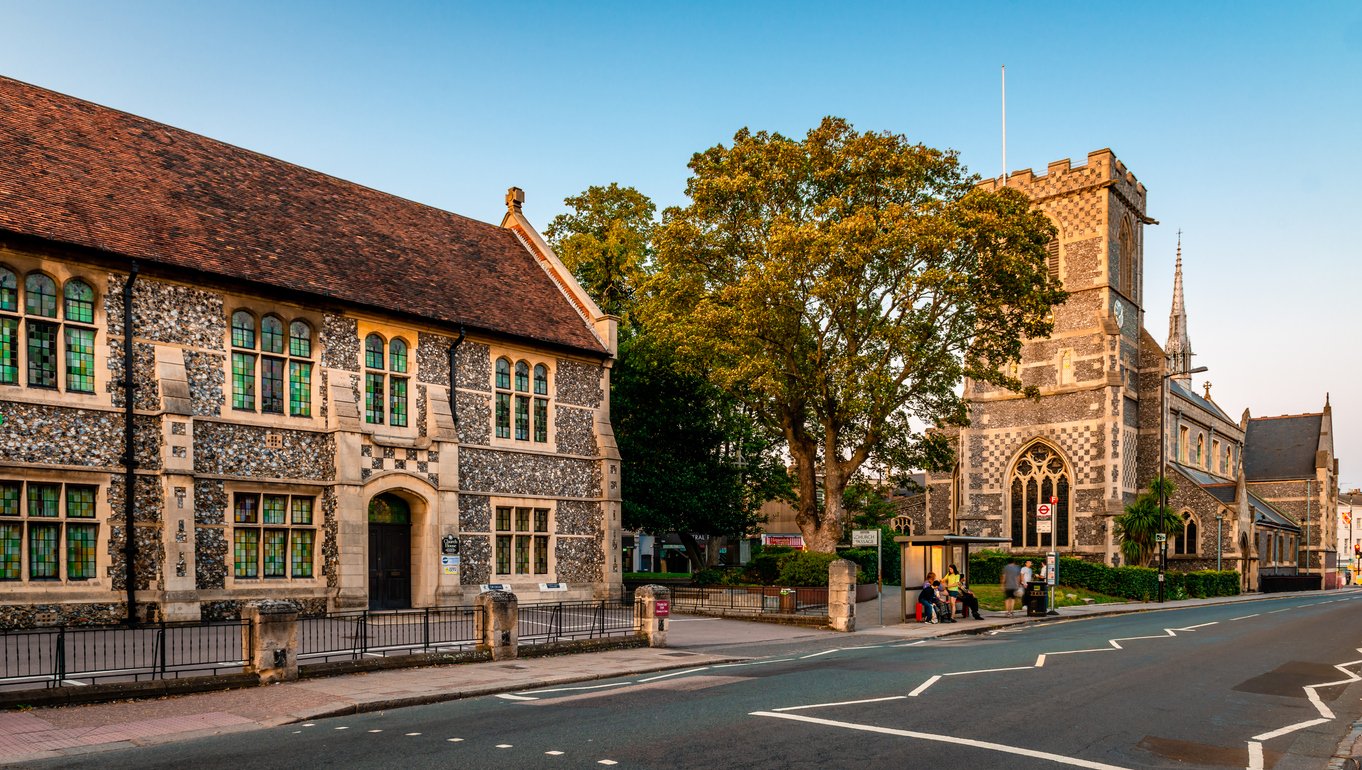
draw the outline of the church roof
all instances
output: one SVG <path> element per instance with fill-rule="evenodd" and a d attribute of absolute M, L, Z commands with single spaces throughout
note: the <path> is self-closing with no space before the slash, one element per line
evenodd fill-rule
<path fill-rule="evenodd" d="M 1272 524 L 1286 529 L 1299 530 L 1299 525 L 1268 502 L 1249 492 L 1248 497 L 1250 512 L 1258 521 Z"/>
<path fill-rule="evenodd" d="M 120 255 L 151 265 L 163 265 L 347 303 L 604 355 L 607 349 L 532 254 L 510 230 L 420 204 L 156 122 L 0 76 L 0 230 Z"/>
<path fill-rule="evenodd" d="M 1316 453 L 1319 447 L 1323 415 L 1319 413 L 1249 419 L 1246 432 L 1244 455 L 1244 472 L 1250 481 L 1314 478 L 1316 469 Z"/>
<path fill-rule="evenodd" d="M 1197 394 L 1183 383 L 1171 377 L 1169 381 L 1171 391 L 1180 397 L 1228 423 L 1237 424 L 1237 422 L 1224 413 L 1214 402 Z"/>

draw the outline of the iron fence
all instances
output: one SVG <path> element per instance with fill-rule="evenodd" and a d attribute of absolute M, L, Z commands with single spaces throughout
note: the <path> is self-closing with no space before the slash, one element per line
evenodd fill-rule
<path fill-rule="evenodd" d="M 126 627 L 51 627 L 0 631 L 0 688 L 15 689 L 87 685 L 99 681 L 138 681 L 181 677 L 191 675 L 214 675 L 231 670 L 235 673 L 243 670 L 253 631 L 248 623 L 239 621 L 199 623 L 163 623 Z"/>
<path fill-rule="evenodd" d="M 339 612 L 299 619 L 299 645 L 298 660 L 300 665 L 336 660 L 411 654 L 422 652 L 446 652 L 470 649 L 478 643 L 480 608 L 473 606 L 451 606 L 408 610 Z"/>
<path fill-rule="evenodd" d="M 631 593 L 619 599 L 523 604 L 518 606 L 517 630 L 519 643 L 528 645 L 549 643 L 559 641 L 633 635 L 638 629 L 641 606 L 635 602 Z"/>
<path fill-rule="evenodd" d="M 828 589 L 821 587 L 788 588 L 764 586 L 701 587 L 671 587 L 672 608 L 674 612 L 721 610 L 737 613 L 764 614 L 826 615 L 828 611 Z"/>

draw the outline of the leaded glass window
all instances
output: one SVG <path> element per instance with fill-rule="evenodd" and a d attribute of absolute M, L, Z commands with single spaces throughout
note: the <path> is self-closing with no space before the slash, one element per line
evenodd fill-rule
<path fill-rule="evenodd" d="M 296 320 L 290 325 L 289 352 L 290 356 L 304 358 L 311 358 L 312 334 L 311 326 L 306 321 Z"/>
<path fill-rule="evenodd" d="M 549 533 L 549 509 L 522 507 L 498 506 L 495 510 L 496 546 L 495 551 L 496 575 L 548 575 L 549 553 L 552 539 Z"/>
<path fill-rule="evenodd" d="M 97 529 L 96 525 L 85 525 L 69 524 L 67 528 L 67 578 L 71 580 L 85 580 L 94 578 L 96 561 L 95 552 Z"/>
<path fill-rule="evenodd" d="M 534 398 L 534 442 L 543 443 L 547 442 L 548 432 L 548 401 L 544 398 Z"/>
<path fill-rule="evenodd" d="M 253 410 L 255 405 L 255 355 L 246 353 L 233 352 L 231 357 L 232 367 L 232 404 L 234 409 L 247 410 Z"/>
<path fill-rule="evenodd" d="M 538 395 L 547 395 L 548 391 L 548 383 L 547 368 L 544 364 L 539 364 L 534 367 L 534 393 Z"/>
<path fill-rule="evenodd" d="M 21 579 L 22 547 L 22 526 L 18 524 L 0 524 L 0 580 L 17 580 Z"/>
<path fill-rule="evenodd" d="M 90 393 L 94 393 L 94 330 L 70 326 L 65 328 L 66 346 L 66 363 L 67 389 L 71 391 Z"/>
<path fill-rule="evenodd" d="M 255 318 L 247 311 L 238 311 L 232 314 L 231 331 L 231 343 L 233 347 L 255 349 Z"/>
<path fill-rule="evenodd" d="M 1070 488 L 1069 473 L 1063 459 L 1047 444 L 1036 442 L 1023 451 L 1013 467 L 1009 486 L 1011 543 L 1014 547 L 1029 548 L 1064 547 L 1069 546 L 1070 532 Z M 1051 516 L 1052 534 L 1038 533 L 1036 522 L 1037 506 L 1042 503 L 1049 504 L 1052 497 L 1056 499 Z"/>
<path fill-rule="evenodd" d="M 0 580 L 87 580 L 96 577 L 96 559 L 99 525 L 93 522 L 96 517 L 96 487 L 87 485 L 0 481 Z M 26 557 L 28 566 L 26 573 L 23 567 Z"/>
<path fill-rule="evenodd" d="M 515 400 L 515 438 L 518 440 L 529 440 L 529 396 L 520 395 L 516 395 Z"/>
<path fill-rule="evenodd" d="M 375 373 L 366 373 L 365 400 L 366 422 L 372 424 L 383 424 L 385 420 L 384 405 L 384 375 Z"/>
<path fill-rule="evenodd" d="M 316 536 L 313 520 L 315 497 L 239 492 L 233 496 L 234 522 L 233 540 L 234 548 L 234 579 L 314 578 L 314 547 Z"/>
<path fill-rule="evenodd" d="M 47 276 L 39 273 L 31 273 L 25 281 L 25 307 L 27 315 L 49 318 L 57 318 L 57 302 L 56 287 L 54 281 Z"/>
<path fill-rule="evenodd" d="M 66 320 L 80 323 L 91 324 L 94 320 L 94 293 L 92 288 L 87 284 L 77 279 L 69 281 L 66 285 L 64 291 L 65 306 L 64 315 Z"/>
<path fill-rule="evenodd" d="M 21 512 L 21 506 L 20 501 L 22 484 L 15 482 L 0 482 L 0 516 L 19 516 Z"/>
<path fill-rule="evenodd" d="M 284 372 L 285 360 L 266 356 L 261 358 L 261 409 L 262 413 L 282 414 L 284 410 Z"/>
<path fill-rule="evenodd" d="M 55 518 L 59 516 L 60 493 L 61 486 L 57 484 L 37 484 L 29 483 L 28 488 L 28 513 L 30 517 Z"/>
<path fill-rule="evenodd" d="M 15 273 L 7 268 L 0 267 L 0 311 L 18 312 L 18 301 L 17 278 Z"/>
<path fill-rule="evenodd" d="M 289 379 L 290 407 L 289 412 L 291 416 L 310 417 L 311 392 L 311 362 L 289 361 Z"/>
<path fill-rule="evenodd" d="M 17 318 L 0 317 L 0 384 L 18 384 L 19 356 L 19 322 Z"/>
<path fill-rule="evenodd" d="M 266 314 L 259 321 L 259 349 L 262 355 L 256 355 L 257 330 L 255 316 L 243 309 L 232 313 L 231 343 L 235 349 L 232 355 L 232 407 L 241 410 L 258 410 L 267 414 L 286 414 L 297 417 L 311 417 L 311 382 L 312 326 L 305 321 L 297 320 L 287 324 L 278 315 Z"/>
<path fill-rule="evenodd" d="M 496 372 L 495 387 L 501 389 L 510 389 L 511 385 L 510 364 L 509 360 L 503 358 L 499 358 L 496 363 Z"/>
<path fill-rule="evenodd" d="M 382 425 L 385 421 L 395 427 L 404 427 L 408 425 L 408 379 L 397 375 L 406 373 L 408 366 L 408 346 L 402 338 L 394 338 L 388 343 L 386 357 L 383 339 L 376 334 L 370 334 L 366 339 L 365 366 L 372 371 L 366 372 L 366 423 Z"/>
<path fill-rule="evenodd" d="M 28 385 L 54 389 L 57 385 L 57 324 L 40 322 L 29 319 L 27 323 L 28 327 L 27 353 L 28 357 Z"/>
<path fill-rule="evenodd" d="M 267 315 L 262 318 L 261 325 L 261 348 L 263 352 L 277 354 L 284 354 L 284 329 L 282 321 L 278 317 L 271 315 Z"/>
<path fill-rule="evenodd" d="M 547 443 L 549 439 L 549 370 L 547 365 L 520 360 L 513 363 L 510 359 L 503 357 L 496 360 L 494 424 L 496 438 Z"/>
<path fill-rule="evenodd" d="M 59 526 L 54 524 L 30 524 L 28 529 L 29 533 L 29 578 L 35 580 L 54 580 L 59 578 Z"/>
<path fill-rule="evenodd" d="M 515 366 L 515 390 L 521 392 L 529 392 L 529 365 L 524 361 L 518 361 Z"/>
<path fill-rule="evenodd" d="M 393 426 L 403 427 L 407 425 L 408 421 L 407 406 L 408 402 L 407 383 L 407 378 L 392 377 L 390 399 L 390 410 L 391 422 Z"/>
<path fill-rule="evenodd" d="M 408 356 L 407 345 L 401 338 L 391 340 L 389 354 L 390 364 L 389 369 L 395 373 L 406 373 Z"/>
<path fill-rule="evenodd" d="M 1189 555 L 1197 553 L 1198 539 L 1198 532 L 1197 519 L 1189 512 L 1183 512 L 1181 516 L 1181 528 L 1174 533 L 1173 550 L 1175 554 L 1184 554 Z"/>
<path fill-rule="evenodd" d="M 381 337 L 376 334 L 371 334 L 366 337 L 365 344 L 365 367 L 372 369 L 384 369 L 384 343 Z"/>
<path fill-rule="evenodd" d="M 496 438 L 510 439 L 511 406 L 510 408 L 511 395 L 508 393 L 496 393 L 496 412 L 495 416 L 496 428 Z"/>
<path fill-rule="evenodd" d="M 95 498 L 96 488 L 92 486 L 82 486 L 71 484 L 66 486 L 67 500 L 67 518 L 95 518 Z"/>

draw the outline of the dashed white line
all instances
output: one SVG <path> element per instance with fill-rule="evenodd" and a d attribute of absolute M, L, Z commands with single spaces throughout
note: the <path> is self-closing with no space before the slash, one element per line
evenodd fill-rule
<path fill-rule="evenodd" d="M 969 675 L 983 673 L 990 673 L 1020 670 L 1027 670 L 1035 667 L 1028 664 L 1028 666 L 1021 666 L 976 670 L 953 672 L 947 672 L 942 676 L 956 676 Z"/>
<path fill-rule="evenodd" d="M 780 662 L 788 662 L 794 660 L 793 658 L 788 658 L 784 659 L 781 659 L 754 661 L 738 663 L 720 664 L 714 666 L 714 668 L 736 667 L 743 666 L 759 665 Z"/>
<path fill-rule="evenodd" d="M 511 744 L 498 744 L 494 747 L 500 749 L 506 749 L 511 748 L 514 746 Z"/>
<path fill-rule="evenodd" d="M 941 675 L 934 675 L 910 692 L 908 693 L 908 697 L 916 697 L 931 686 L 936 682 L 941 679 Z"/>
<path fill-rule="evenodd" d="M 619 763 L 615 761 L 608 759 L 603 759 L 598 761 L 598 764 L 607 765 L 615 765 Z"/>
<path fill-rule="evenodd" d="M 894 647 L 899 648 L 916 646 L 924 643 L 928 640 L 919 640 L 905 644 L 897 645 L 893 645 Z"/>
<path fill-rule="evenodd" d="M 406 737 L 412 737 L 419 736 L 423 733 L 417 732 L 410 732 L 405 734 Z"/>
<path fill-rule="evenodd" d="M 1275 614 L 1287 611 L 1294 608 L 1289 607 L 1270 611 L 1266 614 Z"/>
<path fill-rule="evenodd" d="M 371 729 L 367 731 L 370 733 L 380 733 L 384 731 L 381 729 Z"/>
<path fill-rule="evenodd" d="M 464 739 L 459 737 L 454 737 L 446 739 L 448 743 L 449 742 L 455 743 L 464 741 Z"/>
<path fill-rule="evenodd" d="M 657 676 L 637 680 L 640 683 L 645 683 L 667 678 L 677 676 L 708 670 L 708 666 L 696 668 L 687 670 L 668 673 Z"/>
<path fill-rule="evenodd" d="M 554 756 L 560 756 L 564 754 L 564 752 L 559 750 L 550 750 L 543 752 L 547 755 Z"/>
<path fill-rule="evenodd" d="M 801 661 L 802 660 L 820 656 L 836 652 L 838 652 L 840 648 L 835 648 L 799 657 Z"/>
<path fill-rule="evenodd" d="M 1126 770 L 1118 766 L 1095 762 L 1051 753 L 977 740 L 943 735 L 939 733 L 927 733 L 830 720 L 796 714 L 759 711 L 750 715 L 793 720 L 860 731 L 966 746 L 1052 761 L 1057 763 L 1099 770 Z"/>
<path fill-rule="evenodd" d="M 503 693 L 499 694 L 496 694 L 495 697 L 509 700 L 520 701 L 531 701 L 538 700 L 538 698 L 523 696 L 507 693 Z"/>
<path fill-rule="evenodd" d="M 336 730 L 346 730 L 350 728 L 347 726 L 340 726 L 333 728 Z"/>
<path fill-rule="evenodd" d="M 783 712 L 817 708 L 851 705 L 879 702 L 903 699 L 907 697 L 902 695 L 877 698 L 814 704 L 799 706 L 785 707 L 772 709 L 772 711 L 779 712 Z"/>
<path fill-rule="evenodd" d="M 590 690 L 622 686 L 634 683 L 631 681 L 610 683 L 595 685 L 533 690 L 529 691 L 520 691 L 525 695 L 534 695 L 574 691 Z"/>
<path fill-rule="evenodd" d="M 1248 615 L 1232 618 L 1230 622 L 1235 621 L 1257 617 L 1262 613 L 1256 613 Z"/>

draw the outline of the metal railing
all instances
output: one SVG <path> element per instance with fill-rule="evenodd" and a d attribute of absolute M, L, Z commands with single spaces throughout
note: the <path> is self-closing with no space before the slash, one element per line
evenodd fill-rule
<path fill-rule="evenodd" d="M 245 665 L 245 650 L 250 648 L 252 629 L 241 621 L 201 623 L 159 623 L 133 627 L 51 627 L 0 631 L 0 688 L 15 689 L 87 685 L 96 682 L 178 678 L 191 675 L 215 675 L 229 670 L 242 671 Z"/>
<path fill-rule="evenodd" d="M 559 641 L 633 635 L 638 629 L 641 606 L 635 602 L 630 593 L 619 599 L 525 604 L 518 606 L 517 632 L 519 643 L 527 645 L 550 643 Z"/>
<path fill-rule="evenodd" d="M 820 587 L 788 588 L 765 586 L 711 587 L 681 587 L 671 587 L 672 611 L 683 613 L 687 611 L 722 610 L 736 613 L 767 614 L 827 615 L 828 610 L 828 589 Z"/>
<path fill-rule="evenodd" d="M 409 610 L 336 612 L 320 616 L 299 618 L 299 665 L 343 659 L 353 659 L 432 652 L 451 652 L 474 648 L 478 641 L 480 608 L 473 606 L 452 606 Z"/>

